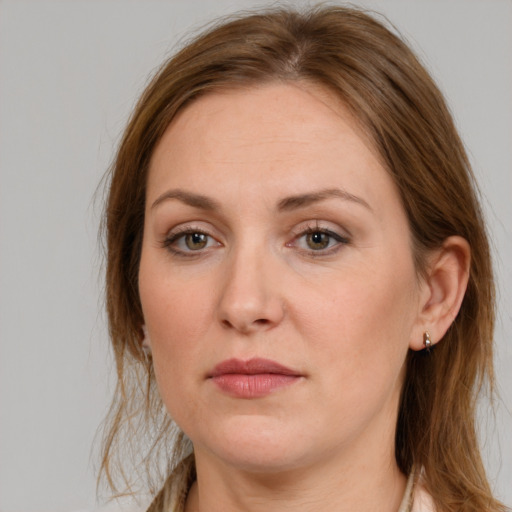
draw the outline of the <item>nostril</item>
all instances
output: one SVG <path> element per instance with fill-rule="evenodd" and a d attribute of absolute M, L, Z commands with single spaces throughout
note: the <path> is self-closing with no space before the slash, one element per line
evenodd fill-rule
<path fill-rule="evenodd" d="M 230 329 L 234 329 L 238 330 L 242 332 L 249 332 L 255 327 L 263 327 L 268 325 L 272 322 L 268 319 L 263 318 L 261 319 L 257 319 L 247 324 L 241 322 L 239 325 L 236 321 L 234 323 L 227 319 L 223 319 L 221 323 L 224 328 Z"/>
<path fill-rule="evenodd" d="M 232 328 L 233 326 L 228 320 L 224 319 L 223 321 L 222 319 L 222 325 L 227 328 Z"/>

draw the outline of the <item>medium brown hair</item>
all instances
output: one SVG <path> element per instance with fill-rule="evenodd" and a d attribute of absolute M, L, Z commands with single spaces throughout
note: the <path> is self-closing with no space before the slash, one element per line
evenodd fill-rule
<path fill-rule="evenodd" d="M 301 12 L 279 9 L 244 15 L 216 25 L 184 47 L 162 67 L 146 89 L 133 112 L 112 167 L 105 219 L 107 249 L 106 298 L 110 333 L 116 361 L 118 381 L 105 438 L 102 465 L 103 474 L 115 490 L 116 475 L 130 481 L 125 460 L 118 458 L 122 446 L 137 457 L 136 464 L 149 472 L 161 467 L 160 477 L 153 481 L 154 489 L 190 451 L 190 443 L 166 415 L 156 388 L 151 362 L 144 358 L 141 346 L 143 318 L 138 290 L 138 273 L 143 233 L 146 180 L 151 157 L 156 145 L 178 111 L 198 97 L 214 91 L 274 81 L 310 81 L 335 93 L 359 122 L 397 186 L 409 221 L 417 272 L 424 272 L 427 252 L 440 247 L 448 236 L 459 235 L 467 240 L 471 248 L 471 263 L 468 287 L 459 313 L 444 337 L 429 353 L 409 351 L 396 431 L 395 457 L 402 472 L 407 475 L 414 466 L 424 468 L 425 484 L 439 511 L 492 511 L 505 510 L 491 495 L 480 455 L 475 427 L 476 399 L 485 384 L 493 388 L 492 350 L 495 307 L 493 278 L 488 241 L 469 162 L 441 92 L 406 44 L 381 22 L 356 8 L 320 7 Z M 193 458 L 168 481 L 150 510 L 163 510 L 163 495 L 178 482 L 183 482 L 179 499 L 183 498 L 193 470 Z"/>

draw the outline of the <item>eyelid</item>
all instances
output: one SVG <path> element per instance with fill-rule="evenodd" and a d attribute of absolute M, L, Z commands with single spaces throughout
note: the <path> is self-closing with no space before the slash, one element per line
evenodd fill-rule
<path fill-rule="evenodd" d="M 304 234 L 318 231 L 333 234 L 334 236 L 344 240 L 350 240 L 352 236 L 349 230 L 332 222 L 314 219 L 300 223 L 292 229 L 293 236 L 297 237 Z"/>

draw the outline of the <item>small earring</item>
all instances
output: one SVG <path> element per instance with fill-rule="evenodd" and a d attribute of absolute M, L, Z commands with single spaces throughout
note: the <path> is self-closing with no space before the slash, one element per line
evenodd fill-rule
<path fill-rule="evenodd" d="M 144 336 L 141 344 L 145 359 L 148 361 L 152 354 L 151 351 L 147 329 L 145 325 L 143 325 L 142 328 Z"/>
<path fill-rule="evenodd" d="M 429 351 L 432 346 L 432 343 L 429 331 L 428 330 L 424 332 L 423 339 L 423 343 L 426 350 Z"/>

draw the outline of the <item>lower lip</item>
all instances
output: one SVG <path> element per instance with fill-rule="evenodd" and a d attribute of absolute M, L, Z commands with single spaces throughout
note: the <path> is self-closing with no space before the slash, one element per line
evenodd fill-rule
<path fill-rule="evenodd" d="M 299 380 L 299 376 L 279 374 L 256 374 L 252 375 L 246 374 L 224 374 L 212 378 L 212 380 L 221 390 L 230 395 L 241 398 L 257 398 L 266 396 L 277 390 L 291 385 Z"/>

